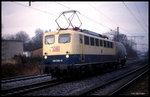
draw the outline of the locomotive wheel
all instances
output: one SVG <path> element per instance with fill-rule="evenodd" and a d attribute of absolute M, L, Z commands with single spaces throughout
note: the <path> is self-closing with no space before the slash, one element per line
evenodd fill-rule
<path fill-rule="evenodd" d="M 43 74 L 49 74 L 50 72 L 48 67 L 45 67 L 43 72 L 45 73 Z"/>
<path fill-rule="evenodd" d="M 118 69 L 118 65 L 115 61 L 114 66 L 116 71 Z"/>
<path fill-rule="evenodd" d="M 124 67 L 126 61 L 124 60 L 122 60 L 121 63 L 121 68 Z"/>
<path fill-rule="evenodd" d="M 80 69 L 72 69 L 70 72 L 71 78 L 74 79 L 74 80 L 79 78 L 81 74 L 81 73 Z"/>

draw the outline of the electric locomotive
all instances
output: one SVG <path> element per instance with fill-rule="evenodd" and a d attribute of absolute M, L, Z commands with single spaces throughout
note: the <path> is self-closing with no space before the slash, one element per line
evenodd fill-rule
<path fill-rule="evenodd" d="M 42 57 L 43 63 L 43 67 L 44 73 L 51 73 L 53 77 L 54 76 L 62 76 L 67 74 L 71 74 L 74 72 L 81 72 L 83 71 L 97 69 L 97 67 L 104 68 L 109 64 L 111 67 L 112 63 L 116 65 L 120 64 L 124 65 L 126 61 L 126 50 L 124 46 L 124 45 L 119 42 L 115 42 L 100 34 L 84 29 L 80 29 L 81 24 L 79 27 L 74 27 L 71 21 L 73 17 L 73 15 L 68 18 L 69 27 L 70 26 L 72 26 L 72 28 L 66 27 L 68 28 L 61 28 L 58 23 L 57 22 L 57 17 L 56 22 L 59 26 L 59 30 L 57 31 L 45 33 L 43 36 L 43 59 Z M 77 11 L 73 10 L 70 11 L 66 11 L 62 13 L 59 17 L 62 15 L 65 16 L 64 14 L 69 13 L 77 14 Z"/>

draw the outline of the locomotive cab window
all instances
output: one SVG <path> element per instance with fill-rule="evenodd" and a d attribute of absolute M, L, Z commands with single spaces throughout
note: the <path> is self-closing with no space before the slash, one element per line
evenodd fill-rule
<path fill-rule="evenodd" d="M 49 35 L 51 36 L 46 36 L 45 39 L 45 44 L 53 44 L 55 39 L 54 36 L 55 35 Z"/>
<path fill-rule="evenodd" d="M 70 34 L 63 34 L 59 35 L 59 43 L 69 43 L 70 41 Z"/>

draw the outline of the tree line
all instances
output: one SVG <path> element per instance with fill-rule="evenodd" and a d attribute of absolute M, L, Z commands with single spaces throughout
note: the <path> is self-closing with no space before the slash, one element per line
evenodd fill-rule
<path fill-rule="evenodd" d="M 35 49 L 42 48 L 42 42 L 44 31 L 41 29 L 39 28 L 35 30 L 35 36 L 34 36 L 30 39 L 29 35 L 24 31 L 20 31 L 15 34 L 7 35 L 9 36 L 2 37 L 2 40 L 18 40 L 23 42 L 24 47 L 24 51 L 30 51 Z"/>
<path fill-rule="evenodd" d="M 35 49 L 42 48 L 42 44 L 43 46 L 42 42 L 44 31 L 41 29 L 39 28 L 35 30 L 35 36 L 30 39 L 28 34 L 24 31 L 19 31 L 18 33 L 11 35 L 8 36 L 4 38 L 4 37 L 1 38 L 4 40 L 19 40 L 23 41 L 24 47 L 24 51 L 30 51 Z M 119 35 L 114 35 L 113 39 L 111 40 L 116 41 L 123 43 L 126 48 L 128 58 L 129 57 L 137 57 L 137 53 L 135 49 L 133 49 L 132 45 L 130 45 L 135 43 L 127 39 L 127 36 L 124 34 L 117 34 Z"/>
<path fill-rule="evenodd" d="M 128 40 L 126 35 L 124 34 L 117 34 L 119 35 L 114 35 L 113 39 L 111 40 L 115 41 L 120 42 L 124 45 L 126 49 L 128 59 L 130 56 L 130 58 L 137 57 L 137 52 L 133 47 L 133 45 L 136 45 L 136 43 L 130 40 Z"/>

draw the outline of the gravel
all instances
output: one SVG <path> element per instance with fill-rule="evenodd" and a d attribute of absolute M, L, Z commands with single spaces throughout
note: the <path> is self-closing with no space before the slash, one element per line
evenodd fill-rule
<path fill-rule="evenodd" d="M 125 96 L 131 96 L 129 95 L 133 96 L 131 95 L 135 96 L 139 95 L 137 96 L 148 96 L 149 94 L 149 74 L 144 75 L 146 76 L 142 76 L 144 77 L 138 80 L 125 90 L 121 93 L 120 94 L 120 95 Z"/>
<path fill-rule="evenodd" d="M 10 89 L 18 87 L 27 86 L 28 85 L 35 84 L 43 82 L 50 81 L 51 80 L 51 76 L 45 76 L 47 77 L 43 77 L 32 79 L 30 79 L 18 81 L 7 83 L 1 84 L 1 89 L 4 90 Z"/>
<path fill-rule="evenodd" d="M 25 94 L 23 95 L 34 96 L 46 96 L 44 95 L 49 96 L 63 96 L 74 95 L 72 96 L 79 95 L 81 93 L 90 89 L 93 87 L 95 87 L 101 84 L 103 84 L 103 82 L 110 80 L 115 77 L 119 76 L 121 74 L 127 73 L 127 72 L 135 69 L 139 67 L 141 65 L 134 65 L 130 66 L 126 68 L 126 67 L 110 73 L 111 72 L 107 73 L 106 73 L 102 75 L 91 77 L 83 80 L 79 80 L 65 83 L 55 86 L 46 88 L 39 90 L 30 92 L 30 93 Z"/>
<path fill-rule="evenodd" d="M 138 76 L 136 75 L 140 75 L 143 71 L 141 71 L 139 72 L 137 73 L 139 74 L 135 74 L 135 73 L 125 77 L 125 78 L 122 79 L 114 82 L 109 85 L 108 85 L 104 87 L 103 86 L 101 90 L 98 90 L 94 93 L 92 93 L 92 96 L 103 96 L 107 95 L 107 96 L 112 93 L 118 88 L 118 89 L 132 80 L 136 77 Z"/>

